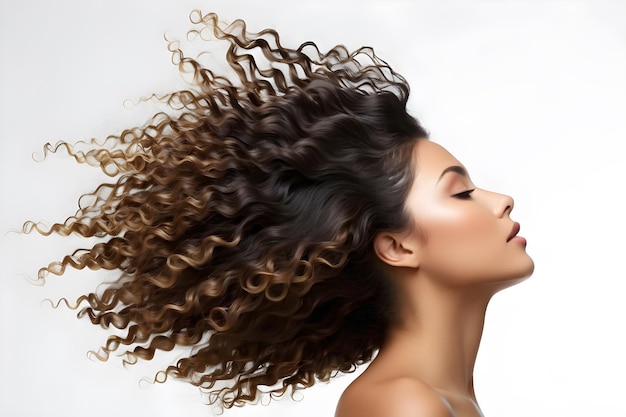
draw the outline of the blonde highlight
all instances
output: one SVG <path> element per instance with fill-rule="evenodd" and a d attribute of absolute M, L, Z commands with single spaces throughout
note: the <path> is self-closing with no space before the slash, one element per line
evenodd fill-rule
<path fill-rule="evenodd" d="M 250 34 L 241 19 L 224 26 L 213 13 L 193 12 L 190 18 L 194 26 L 188 36 L 227 42 L 226 64 L 235 75 L 234 81 L 186 56 L 175 41 L 168 43 L 173 62 L 183 74 L 190 75 L 189 88 L 156 97 L 172 111 L 156 113 L 144 127 L 133 127 L 100 142 L 81 143 L 80 148 L 65 142 L 44 145 L 44 156 L 63 150 L 78 162 L 99 168 L 113 179 L 80 198 L 76 214 L 49 227 L 28 220 L 23 226 L 23 232 L 102 238 L 90 248 L 79 249 L 39 270 L 40 281 L 49 274 L 62 275 L 69 268 L 119 271 L 119 278 L 99 292 L 82 295 L 76 301 L 80 317 L 87 317 L 93 324 L 125 330 L 123 335 L 110 335 L 95 357 L 106 361 L 112 352 L 124 349 L 127 363 L 152 359 L 157 351 L 169 351 L 178 346 L 192 346 L 194 351 L 154 376 L 157 383 L 172 377 L 184 379 L 210 392 L 209 402 L 229 407 L 258 399 L 262 387 L 269 387 L 272 396 L 314 384 L 369 361 L 379 347 L 392 315 L 388 283 L 377 269 L 370 242 L 377 231 L 402 229 L 408 221 L 402 207 L 412 180 L 410 153 L 417 139 L 428 135 L 406 111 L 409 88 L 405 80 L 367 46 L 352 52 L 340 45 L 323 54 L 312 41 L 293 49 L 282 46 L 278 33 L 270 29 Z"/>

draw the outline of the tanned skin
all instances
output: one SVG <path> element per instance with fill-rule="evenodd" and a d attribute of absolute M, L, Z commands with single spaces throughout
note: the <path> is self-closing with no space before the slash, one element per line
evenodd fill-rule
<path fill-rule="evenodd" d="M 442 147 L 430 141 L 419 140 L 415 150 L 415 180 L 405 205 L 413 220 L 411 227 L 399 233 L 381 233 L 374 239 L 375 250 L 397 291 L 398 316 L 377 356 L 363 374 L 348 387 L 341 397 L 335 417 L 483 417 L 474 392 L 473 370 L 482 334 L 487 306 L 492 296 L 500 290 L 521 281 L 532 273 L 534 264 L 525 251 L 526 240 L 516 235 L 520 226 L 509 217 L 514 204 L 511 197 L 478 188 L 472 183 L 463 165 Z"/>

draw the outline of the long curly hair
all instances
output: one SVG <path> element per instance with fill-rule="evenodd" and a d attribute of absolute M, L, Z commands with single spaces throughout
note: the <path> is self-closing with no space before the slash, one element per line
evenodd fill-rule
<path fill-rule="evenodd" d="M 50 273 L 61 276 L 67 268 L 118 270 L 120 278 L 97 291 L 79 297 L 75 306 L 95 324 L 122 329 L 121 335 L 111 335 L 96 354 L 105 361 L 110 353 L 122 348 L 127 363 L 151 359 L 158 350 L 169 351 L 178 346 L 192 347 L 190 353 L 154 376 L 159 383 L 171 376 L 184 379 L 210 392 L 209 402 L 229 407 L 257 400 L 263 391 L 277 396 L 293 389 L 307 387 L 369 361 L 380 346 L 393 316 L 393 290 L 382 272 L 372 248 L 373 237 L 382 230 L 402 230 L 409 222 L 403 206 L 413 179 L 412 150 L 417 140 L 428 135 L 406 109 L 410 86 L 367 46 L 352 52 L 340 45 L 323 54 L 312 41 L 293 49 L 282 47 L 278 33 L 270 29 L 250 34 L 240 19 L 229 25 L 220 23 L 215 14 L 191 13 L 192 35 L 225 42 L 228 73 L 219 74 L 185 55 L 176 42 L 168 43 L 174 62 L 189 79 L 189 88 L 158 97 L 170 111 L 159 112 L 143 125 L 106 138 L 105 142 L 81 142 L 86 151 L 64 141 L 44 147 L 47 153 L 63 149 L 79 162 L 97 166 L 114 179 L 82 197 L 76 214 L 49 227 L 26 221 L 23 231 L 100 238 L 92 247 L 79 249 L 39 270 L 40 280 Z"/>

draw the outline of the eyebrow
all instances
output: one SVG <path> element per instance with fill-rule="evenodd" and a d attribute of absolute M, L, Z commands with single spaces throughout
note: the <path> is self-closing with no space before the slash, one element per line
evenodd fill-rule
<path fill-rule="evenodd" d="M 461 166 L 460 166 L 454 165 L 456 166 L 450 166 L 444 169 L 441 174 L 437 182 L 438 183 L 447 173 L 452 172 L 459 174 L 464 177 L 468 177 L 468 173 L 467 173 L 466 169 Z"/>

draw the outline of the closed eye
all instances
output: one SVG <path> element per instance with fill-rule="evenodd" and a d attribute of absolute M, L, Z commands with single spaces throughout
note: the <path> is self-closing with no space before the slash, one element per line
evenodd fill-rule
<path fill-rule="evenodd" d="M 470 199 L 471 197 L 471 193 L 476 189 L 470 189 L 472 190 L 463 191 L 463 192 L 452 195 L 452 197 L 460 199 Z"/>

